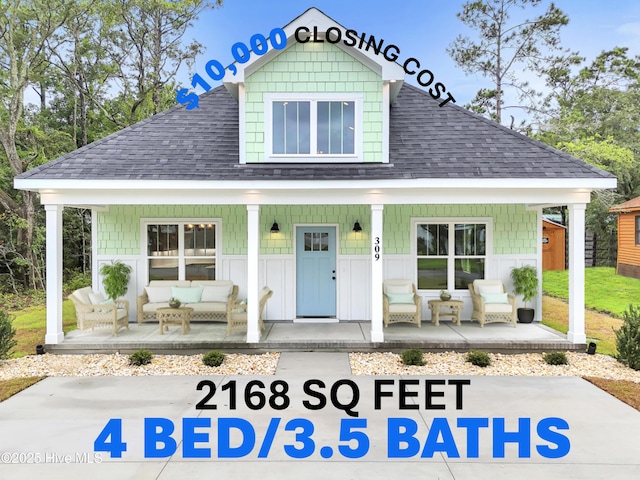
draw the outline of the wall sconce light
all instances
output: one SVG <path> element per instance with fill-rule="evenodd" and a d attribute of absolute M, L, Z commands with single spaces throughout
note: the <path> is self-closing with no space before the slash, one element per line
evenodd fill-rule
<path fill-rule="evenodd" d="M 353 232 L 361 232 L 362 230 L 362 228 L 358 221 L 356 221 L 353 227 Z"/>
<path fill-rule="evenodd" d="M 278 223 L 274 221 L 274 222 L 270 230 L 271 233 L 279 233 L 280 230 L 279 227 Z"/>

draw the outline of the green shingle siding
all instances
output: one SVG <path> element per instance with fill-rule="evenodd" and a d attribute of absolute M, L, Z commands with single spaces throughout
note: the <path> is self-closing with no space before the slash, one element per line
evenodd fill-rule
<path fill-rule="evenodd" d="M 363 93 L 363 158 L 365 162 L 382 162 L 382 84 L 381 77 L 334 45 L 309 43 L 293 45 L 245 79 L 246 102 L 245 107 L 245 141 L 247 162 L 261 162 L 265 160 L 264 129 L 264 93 L 285 93 L 292 92 L 305 93 L 330 92 Z"/>

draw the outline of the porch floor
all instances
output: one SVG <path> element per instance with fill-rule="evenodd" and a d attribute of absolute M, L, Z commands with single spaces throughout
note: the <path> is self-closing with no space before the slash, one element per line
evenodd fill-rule
<path fill-rule="evenodd" d="M 507 353 L 534 352 L 560 350 L 584 350 L 585 345 L 577 345 L 568 341 L 565 336 L 538 323 L 512 325 L 504 323 L 487 324 L 482 329 L 477 322 L 463 321 L 460 327 L 450 322 L 441 322 L 438 327 L 426 320 L 420 328 L 410 324 L 393 324 L 383 330 L 385 341 L 381 343 L 371 343 L 370 322 L 317 323 L 266 322 L 260 343 L 247 343 L 245 333 L 235 333 L 227 335 L 225 323 L 192 322 L 190 332 L 182 335 L 180 326 L 171 326 L 164 335 L 160 335 L 157 323 L 130 324 L 130 330 L 121 330 L 117 337 L 106 331 L 72 331 L 66 334 L 62 344 L 46 345 L 47 352 L 64 354 L 73 353 L 127 353 L 144 348 L 151 350 L 155 353 L 176 354 L 191 354 L 216 349 L 232 352 L 255 353 L 273 351 L 399 351 L 409 348 L 418 348 L 428 351 L 465 351 L 473 349 Z"/>

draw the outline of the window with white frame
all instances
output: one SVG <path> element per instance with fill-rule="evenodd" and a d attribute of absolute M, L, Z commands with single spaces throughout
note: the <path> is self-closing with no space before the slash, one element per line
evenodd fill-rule
<path fill-rule="evenodd" d="M 358 161 L 361 126 L 362 101 L 358 95 L 349 94 L 328 96 L 321 94 L 299 94 L 302 96 L 288 97 L 266 95 L 265 116 L 266 121 L 265 132 L 267 139 L 267 156 L 273 161 L 299 161 L 301 157 L 312 157 L 321 161 Z"/>
<path fill-rule="evenodd" d="M 415 222 L 416 267 L 417 271 L 417 288 L 421 290 L 466 290 L 473 280 L 485 278 L 485 268 L 487 256 L 487 239 L 489 227 L 488 223 L 480 222 L 439 221 Z"/>
<path fill-rule="evenodd" d="M 146 251 L 148 266 L 148 280 L 215 280 L 216 276 L 218 235 L 219 229 L 217 222 L 158 222 L 153 221 L 145 224 L 146 236 Z"/>

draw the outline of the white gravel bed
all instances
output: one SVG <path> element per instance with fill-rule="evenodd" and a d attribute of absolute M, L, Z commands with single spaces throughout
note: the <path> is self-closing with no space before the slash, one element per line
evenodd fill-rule
<path fill-rule="evenodd" d="M 151 364 L 140 366 L 129 365 L 129 355 L 110 355 L 102 354 L 80 355 L 56 355 L 52 354 L 32 355 L 0 362 L 0 380 L 14 378 L 32 376 L 142 376 L 165 375 L 274 375 L 279 359 L 279 353 L 267 353 L 256 355 L 228 354 L 220 367 L 209 367 L 203 364 L 201 355 L 154 355 Z"/>
<path fill-rule="evenodd" d="M 625 380 L 640 383 L 640 372 L 626 367 L 610 356 L 597 354 L 592 356 L 585 353 L 566 352 L 568 364 L 555 366 L 546 364 L 540 353 L 522 354 L 498 354 L 490 353 L 491 365 L 485 368 L 477 367 L 466 361 L 464 353 L 448 352 L 444 353 L 425 353 L 423 357 L 426 362 L 426 366 L 406 366 L 401 363 L 400 355 L 392 353 L 350 353 L 350 360 L 352 375 L 459 375 L 512 376 L 516 375 L 529 376 L 585 376 L 619 380 Z"/>
<path fill-rule="evenodd" d="M 622 365 L 613 358 L 605 355 L 567 352 L 568 365 L 555 366 L 547 365 L 542 358 L 542 354 L 489 354 L 493 363 L 487 368 L 477 367 L 465 361 L 465 353 L 424 353 L 425 366 L 403 366 L 399 354 L 389 353 L 349 353 L 352 375 L 426 375 L 435 376 L 468 375 L 511 376 L 515 375 L 532 376 L 588 376 L 620 380 L 627 380 L 640 383 L 640 373 Z M 257 355 L 228 354 L 221 367 L 208 367 L 202 363 L 202 355 L 154 355 L 152 363 L 144 366 L 130 366 L 127 355 L 108 355 L 102 354 L 80 355 L 32 355 L 0 362 L 0 380 L 30 376 L 141 376 L 164 375 L 274 375 L 278 364 L 280 354 L 274 352 Z"/>

